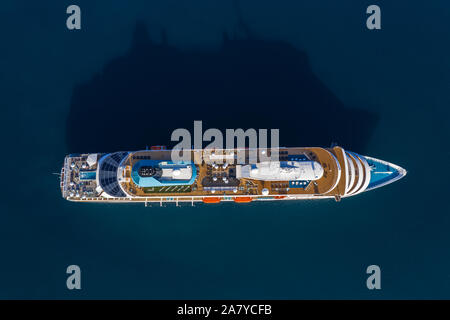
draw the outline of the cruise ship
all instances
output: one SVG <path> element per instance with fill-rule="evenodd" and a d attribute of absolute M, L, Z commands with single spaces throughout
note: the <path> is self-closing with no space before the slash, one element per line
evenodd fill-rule
<path fill-rule="evenodd" d="M 327 148 L 320 147 L 263 149 L 196 149 L 188 150 L 186 160 L 172 161 L 172 151 L 163 146 L 155 146 L 145 150 L 130 152 L 126 151 L 109 153 L 71 154 L 65 157 L 60 177 L 60 186 L 63 198 L 70 201 L 85 202 L 126 203 L 143 202 L 146 206 L 151 204 L 162 205 L 167 203 L 182 204 L 206 203 L 213 204 L 224 202 L 247 203 L 254 201 L 272 201 L 314 199 L 335 199 L 336 201 L 387 185 L 400 179 L 406 175 L 406 170 L 397 165 L 378 159 L 348 151 L 338 146 Z"/>

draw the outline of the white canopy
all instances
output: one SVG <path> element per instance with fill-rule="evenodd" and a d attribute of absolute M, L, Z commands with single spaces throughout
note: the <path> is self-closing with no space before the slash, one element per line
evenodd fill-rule
<path fill-rule="evenodd" d="M 282 181 L 305 180 L 319 180 L 323 175 L 323 168 L 317 161 L 300 161 L 302 162 L 294 161 L 267 161 L 255 164 L 242 166 L 237 166 L 236 174 L 238 179 L 241 178 L 245 178 L 268 181 Z"/>
<path fill-rule="evenodd" d="M 162 174 L 161 179 L 164 180 L 187 180 L 191 179 L 192 175 L 192 168 L 189 166 L 185 167 L 183 167 L 174 169 L 170 168 L 163 168 L 162 170 Z"/>
<path fill-rule="evenodd" d="M 94 153 L 96 154 L 89 154 L 86 161 L 87 163 L 90 167 L 97 163 L 98 155 L 98 154 Z"/>

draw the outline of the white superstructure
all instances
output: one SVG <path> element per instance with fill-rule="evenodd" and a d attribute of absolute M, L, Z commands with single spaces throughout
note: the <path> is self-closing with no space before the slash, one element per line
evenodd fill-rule
<path fill-rule="evenodd" d="M 266 161 L 260 163 L 242 166 L 238 165 L 236 169 L 236 178 L 246 178 L 267 181 L 280 181 L 284 180 L 291 181 L 303 180 L 308 181 L 320 179 L 323 175 L 323 169 L 319 162 L 313 161 Z"/>

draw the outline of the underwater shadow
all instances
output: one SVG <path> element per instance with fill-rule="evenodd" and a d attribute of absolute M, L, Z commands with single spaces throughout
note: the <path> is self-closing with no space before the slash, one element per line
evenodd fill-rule
<path fill-rule="evenodd" d="M 172 131 L 177 128 L 187 128 L 193 135 L 193 120 L 203 120 L 203 131 L 209 128 L 223 129 L 228 128 L 280 128 L 280 146 L 328 146 L 333 142 L 358 152 L 363 152 L 378 119 L 376 114 L 364 110 L 346 107 L 313 73 L 305 53 L 285 42 L 263 40 L 250 37 L 243 39 L 229 39 L 225 34 L 223 44 L 217 51 L 203 51 L 199 50 L 186 52 L 168 45 L 165 36 L 160 44 L 150 40 L 145 24 L 138 23 L 134 32 L 132 46 L 126 54 L 110 62 L 88 82 L 76 86 L 73 91 L 67 123 L 66 139 L 69 152 L 108 152 L 122 150 L 138 150 L 153 145 L 175 145 L 170 140 Z"/>

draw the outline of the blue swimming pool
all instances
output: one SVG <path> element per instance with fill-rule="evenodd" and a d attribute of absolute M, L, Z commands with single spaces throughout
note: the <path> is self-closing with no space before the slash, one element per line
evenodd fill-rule
<path fill-rule="evenodd" d="M 134 164 L 131 173 L 131 177 L 134 183 L 141 187 L 157 187 L 164 186 L 187 185 L 192 185 L 197 177 L 197 172 L 196 167 L 191 161 L 187 162 L 175 163 L 171 161 L 151 160 L 141 160 Z M 156 167 L 163 169 L 173 169 L 187 167 L 192 167 L 192 174 L 189 180 L 163 180 L 158 178 L 152 177 L 143 177 L 139 175 L 139 168 L 147 166 Z"/>
<path fill-rule="evenodd" d="M 96 178 L 96 171 L 80 171 L 80 180 L 95 180 Z"/>

